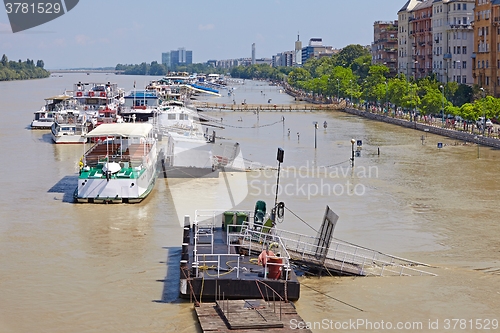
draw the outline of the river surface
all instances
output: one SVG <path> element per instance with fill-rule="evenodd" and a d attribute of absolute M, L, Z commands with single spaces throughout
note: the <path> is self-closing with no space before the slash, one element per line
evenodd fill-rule
<path fill-rule="evenodd" d="M 276 153 L 278 146 L 286 151 L 281 169 L 279 201 L 314 228 L 318 228 L 327 204 L 340 216 L 335 232 L 335 237 L 363 246 L 431 265 L 427 270 L 439 276 L 433 277 L 302 278 L 301 298 L 296 304 L 301 317 L 313 326 L 313 332 L 330 332 L 338 325 L 355 321 L 359 332 L 374 332 L 382 323 L 418 325 L 407 331 L 438 332 L 484 332 L 477 325 L 500 319 L 500 226 L 498 215 L 500 188 L 500 151 L 459 142 L 431 134 L 420 140 L 423 133 L 338 112 L 212 112 L 227 127 L 216 134 L 239 142 L 246 162 L 277 168 Z M 199 332 L 191 304 L 178 300 L 178 265 L 182 233 L 179 220 L 186 206 L 193 211 L 203 206 L 228 209 L 218 196 L 204 196 L 204 200 L 193 200 L 212 187 L 218 180 L 199 180 L 183 181 L 159 179 L 152 193 L 143 203 L 135 205 L 100 205 L 72 204 L 71 199 L 76 183 L 79 159 L 83 152 L 82 145 L 54 145 L 48 131 L 30 131 L 29 126 L 34 112 L 44 104 L 43 99 L 61 93 L 79 81 L 114 82 L 127 90 L 148 82 L 153 77 L 95 74 L 61 74 L 47 79 L 0 83 L 0 110 L 3 120 L 0 124 L 0 183 L 3 189 L 0 196 L 0 332 Z M 226 174 L 230 186 L 237 190 L 233 199 L 238 208 L 252 210 L 257 199 L 265 199 L 269 206 L 274 200 L 276 170 L 264 169 L 246 173 L 242 179 L 231 173 Z M 265 83 L 245 81 L 236 85 L 232 97 L 224 90 L 221 98 L 197 96 L 198 100 L 225 103 L 294 103 L 292 98 Z M 315 231 L 286 210 L 282 228 L 315 236 Z M 362 151 L 350 168 L 351 139 L 362 140 Z M 443 149 L 437 149 L 437 142 L 445 143 Z M 316 131 L 313 122 L 320 123 Z"/>

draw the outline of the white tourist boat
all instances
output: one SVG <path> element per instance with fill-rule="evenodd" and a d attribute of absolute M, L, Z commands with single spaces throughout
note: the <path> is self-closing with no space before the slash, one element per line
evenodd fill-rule
<path fill-rule="evenodd" d="M 55 120 L 51 127 L 51 136 L 54 143 L 59 144 L 81 144 L 87 142 L 86 134 L 96 126 L 97 122 L 93 114 L 88 114 L 84 111 L 78 108 L 64 110 L 56 114 Z"/>
<path fill-rule="evenodd" d="M 90 140 L 98 140 L 83 156 L 80 164 L 81 168 L 78 180 L 78 185 L 73 197 L 76 202 L 93 203 L 137 203 L 146 198 L 153 188 L 157 177 L 157 161 L 158 155 L 157 142 L 154 136 L 153 125 L 148 123 L 113 123 L 100 125 L 86 135 Z"/>
<path fill-rule="evenodd" d="M 124 104 L 119 109 L 119 113 L 126 122 L 139 121 L 147 121 L 161 111 L 159 108 L 162 102 L 160 94 L 155 90 L 132 90 L 124 98 Z"/>
<path fill-rule="evenodd" d="M 232 168 L 240 153 L 240 148 L 238 143 L 227 141 L 216 141 L 216 136 L 215 131 L 209 131 L 208 127 L 222 127 L 209 119 L 210 118 L 200 116 L 197 112 L 178 104 L 170 104 L 163 112 L 159 114 L 155 120 L 161 140 L 161 144 L 164 161 L 163 165 L 164 173 L 167 178 L 186 178 L 217 177 L 221 168 Z M 203 130 L 202 122 L 207 129 Z"/>
<path fill-rule="evenodd" d="M 45 98 L 45 105 L 40 108 L 41 109 L 34 113 L 34 118 L 31 124 L 31 129 L 50 129 L 55 120 L 56 114 L 65 109 L 70 109 L 75 107 L 76 101 L 72 96 L 65 94 L 59 95 Z"/>
<path fill-rule="evenodd" d="M 79 82 L 74 85 L 73 96 L 85 111 L 96 111 L 104 109 L 108 109 L 117 110 L 124 102 L 124 90 L 118 87 L 116 83 L 96 83 L 94 82 L 86 83 Z"/>

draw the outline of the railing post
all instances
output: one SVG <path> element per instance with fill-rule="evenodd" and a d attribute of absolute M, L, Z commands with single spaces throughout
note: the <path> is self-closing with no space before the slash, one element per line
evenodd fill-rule
<path fill-rule="evenodd" d="M 237 263 L 237 271 L 236 275 L 237 273 L 237 277 L 239 280 L 240 265 L 240 256 L 238 256 Z"/>

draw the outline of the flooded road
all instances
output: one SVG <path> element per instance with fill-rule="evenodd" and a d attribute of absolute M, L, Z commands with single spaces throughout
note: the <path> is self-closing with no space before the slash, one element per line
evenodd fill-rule
<path fill-rule="evenodd" d="M 276 167 L 276 149 L 281 146 L 286 152 L 281 171 L 279 200 L 314 228 L 319 226 L 327 204 L 340 216 L 335 232 L 335 237 L 363 246 L 432 265 L 437 277 L 302 278 L 301 299 L 296 304 L 301 317 L 312 324 L 314 333 L 333 330 L 317 323 L 356 321 L 360 323 L 399 322 L 420 322 L 423 326 L 409 331 L 448 331 L 445 320 L 462 319 L 476 326 L 476 320 L 500 319 L 500 225 L 498 221 L 500 151 L 476 146 L 429 134 L 422 144 L 420 132 L 359 118 L 340 112 L 260 112 L 214 112 L 209 115 L 222 119 L 226 129 L 216 134 L 239 142 L 246 162 Z M 81 146 L 52 145 L 48 131 L 28 130 L 34 112 L 44 104 L 43 99 L 61 93 L 78 81 L 113 82 L 129 90 L 135 81 L 148 83 L 149 78 L 131 76 L 66 74 L 43 80 L 0 83 L 0 109 L 4 120 L 0 124 L 0 183 L 3 189 L 0 199 L 0 332 L 195 332 L 197 328 L 191 304 L 177 300 L 181 230 L 175 202 L 198 208 L 192 196 L 214 185 L 211 180 L 180 181 L 160 179 L 148 199 L 139 205 L 83 205 L 70 203 L 77 178 L 77 163 L 84 150 Z M 240 209 L 253 209 L 256 200 L 274 201 L 276 171 L 265 169 L 247 173 L 244 181 L 233 182 L 245 195 L 236 204 Z M 261 82 L 244 82 L 232 97 L 225 95 L 218 100 L 265 104 L 270 97 L 273 103 L 293 102 L 292 98 Z M 308 234 L 316 233 L 287 211 L 281 228 Z M 362 140 L 362 149 L 353 169 L 350 165 L 351 139 Z M 375 332 L 374 327 L 360 325 L 356 331 Z M 467 332 L 484 331 L 467 325 Z M 437 149 L 437 141 L 445 144 L 443 149 Z M 436 321 L 439 329 L 429 329 Z M 320 124 L 319 130 L 314 129 L 314 121 Z M 216 199 L 206 204 L 218 204 Z"/>

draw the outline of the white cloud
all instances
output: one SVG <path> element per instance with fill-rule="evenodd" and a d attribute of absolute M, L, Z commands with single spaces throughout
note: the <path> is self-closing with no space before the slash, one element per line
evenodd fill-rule
<path fill-rule="evenodd" d="M 82 45 L 87 45 L 92 43 L 91 38 L 85 35 L 79 34 L 80 35 L 76 35 L 75 38 L 76 43 Z"/>
<path fill-rule="evenodd" d="M 198 26 L 198 30 L 202 31 L 211 30 L 215 29 L 215 25 L 213 24 L 207 24 L 205 25 L 200 25 Z"/>

